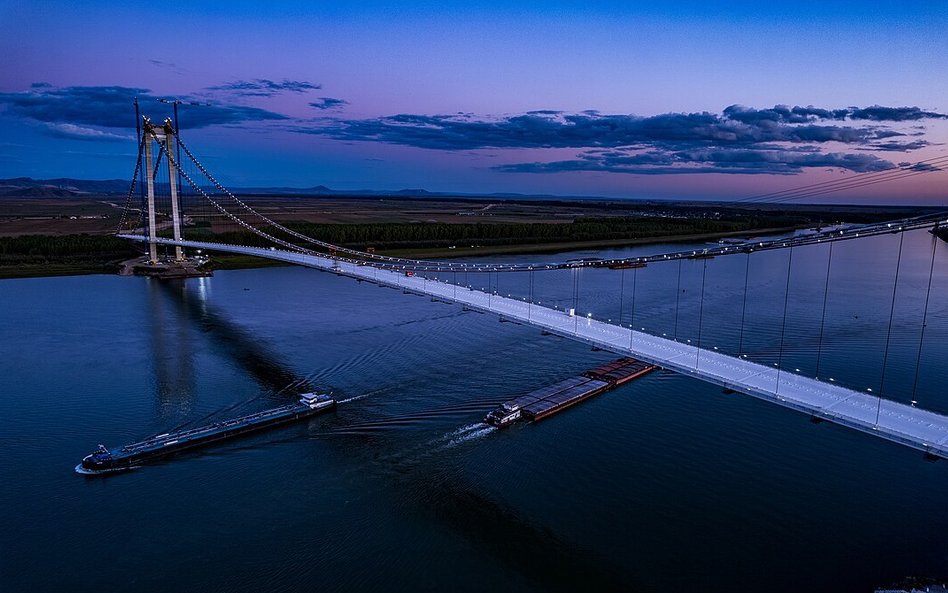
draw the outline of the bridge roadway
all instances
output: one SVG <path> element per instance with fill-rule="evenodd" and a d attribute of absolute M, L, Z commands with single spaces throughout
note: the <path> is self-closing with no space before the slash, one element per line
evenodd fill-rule
<path fill-rule="evenodd" d="M 866 393 L 860 392 L 733 356 L 580 316 L 572 316 L 562 311 L 445 282 L 325 257 L 274 249 L 201 242 L 158 239 L 163 244 L 257 256 L 327 271 L 451 303 L 457 303 L 474 310 L 496 314 L 506 320 L 534 326 L 556 335 L 586 343 L 604 350 L 634 357 L 667 369 L 808 414 L 813 417 L 845 426 L 920 450 L 932 456 L 948 459 L 948 416 L 885 399 Z M 135 241 L 147 241 L 147 237 L 136 235 L 119 235 Z"/>

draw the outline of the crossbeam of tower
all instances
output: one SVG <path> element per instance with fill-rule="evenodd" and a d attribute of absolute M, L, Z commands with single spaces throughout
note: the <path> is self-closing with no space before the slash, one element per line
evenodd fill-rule
<path fill-rule="evenodd" d="M 175 160 L 175 129 L 169 117 L 161 126 L 156 126 L 146 116 L 143 121 L 141 142 L 145 166 L 146 196 L 149 260 L 150 264 L 158 264 L 157 244 L 158 246 L 155 179 L 158 159 L 154 153 L 153 144 L 160 148 L 159 155 L 164 153 L 167 163 L 171 210 L 171 223 L 174 241 L 178 242 L 182 241 L 181 224 L 181 210 L 178 193 L 178 166 Z M 179 263 L 186 260 L 181 246 L 176 243 L 174 260 Z"/>

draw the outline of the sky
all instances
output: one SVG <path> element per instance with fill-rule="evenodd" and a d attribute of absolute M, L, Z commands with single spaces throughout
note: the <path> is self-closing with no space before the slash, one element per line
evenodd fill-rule
<path fill-rule="evenodd" d="M 669 199 L 744 199 L 821 182 L 903 171 L 918 173 L 804 201 L 947 204 L 948 125 L 948 4 L 937 2 L 606 2 L 373 2 L 180 2 L 0 0 L 0 177 L 130 179 L 136 155 L 134 97 L 151 120 L 163 120 L 169 109 L 157 99 L 181 99 L 181 137 L 224 185 L 387 190 L 418 188 L 441 192 L 546 194 Z"/>

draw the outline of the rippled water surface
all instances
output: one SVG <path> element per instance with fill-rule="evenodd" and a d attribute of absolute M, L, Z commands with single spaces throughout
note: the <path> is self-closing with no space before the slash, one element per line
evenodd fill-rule
<path fill-rule="evenodd" d="M 948 576 L 948 462 L 926 463 L 920 453 L 829 424 L 813 425 L 806 416 L 680 376 L 657 372 L 541 422 L 498 431 L 479 422 L 497 403 L 607 361 L 612 355 L 482 314 L 313 270 L 273 268 L 228 272 L 180 283 L 102 276 L 0 281 L 0 465 L 0 591 L 577 591 L 863 591 L 907 575 Z M 932 250 L 930 234 L 906 233 L 892 307 L 899 235 L 835 244 L 826 294 L 827 246 L 728 257 L 680 263 L 659 264 L 638 270 L 591 270 L 528 275 L 447 277 L 558 307 L 573 307 L 576 284 L 579 312 L 726 351 L 824 377 L 948 414 L 948 245 L 938 243 L 925 334 L 921 335 Z M 279 405 L 301 387 L 334 391 L 338 411 L 299 424 L 188 454 L 103 480 L 78 477 L 71 468 L 99 442 L 115 446 L 172 428 Z M 612 251 L 608 255 L 661 251 L 654 246 Z"/>

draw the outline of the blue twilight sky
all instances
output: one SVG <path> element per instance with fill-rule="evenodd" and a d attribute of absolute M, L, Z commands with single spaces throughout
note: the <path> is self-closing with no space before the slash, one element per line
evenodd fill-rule
<path fill-rule="evenodd" d="M 179 98 L 200 104 L 181 107 L 183 137 L 226 185 L 322 185 L 342 189 L 397 189 L 415 186 L 437 191 L 546 193 L 627 197 L 737 198 L 933 160 L 930 170 L 948 162 L 948 5 L 944 2 L 724 2 L 463 2 L 57 2 L 0 0 L 0 177 L 129 178 L 136 148 L 131 100 L 138 95 L 145 113 L 158 120 L 168 114 L 157 98 Z M 935 171 L 818 199 L 948 204 L 948 174 Z"/>

